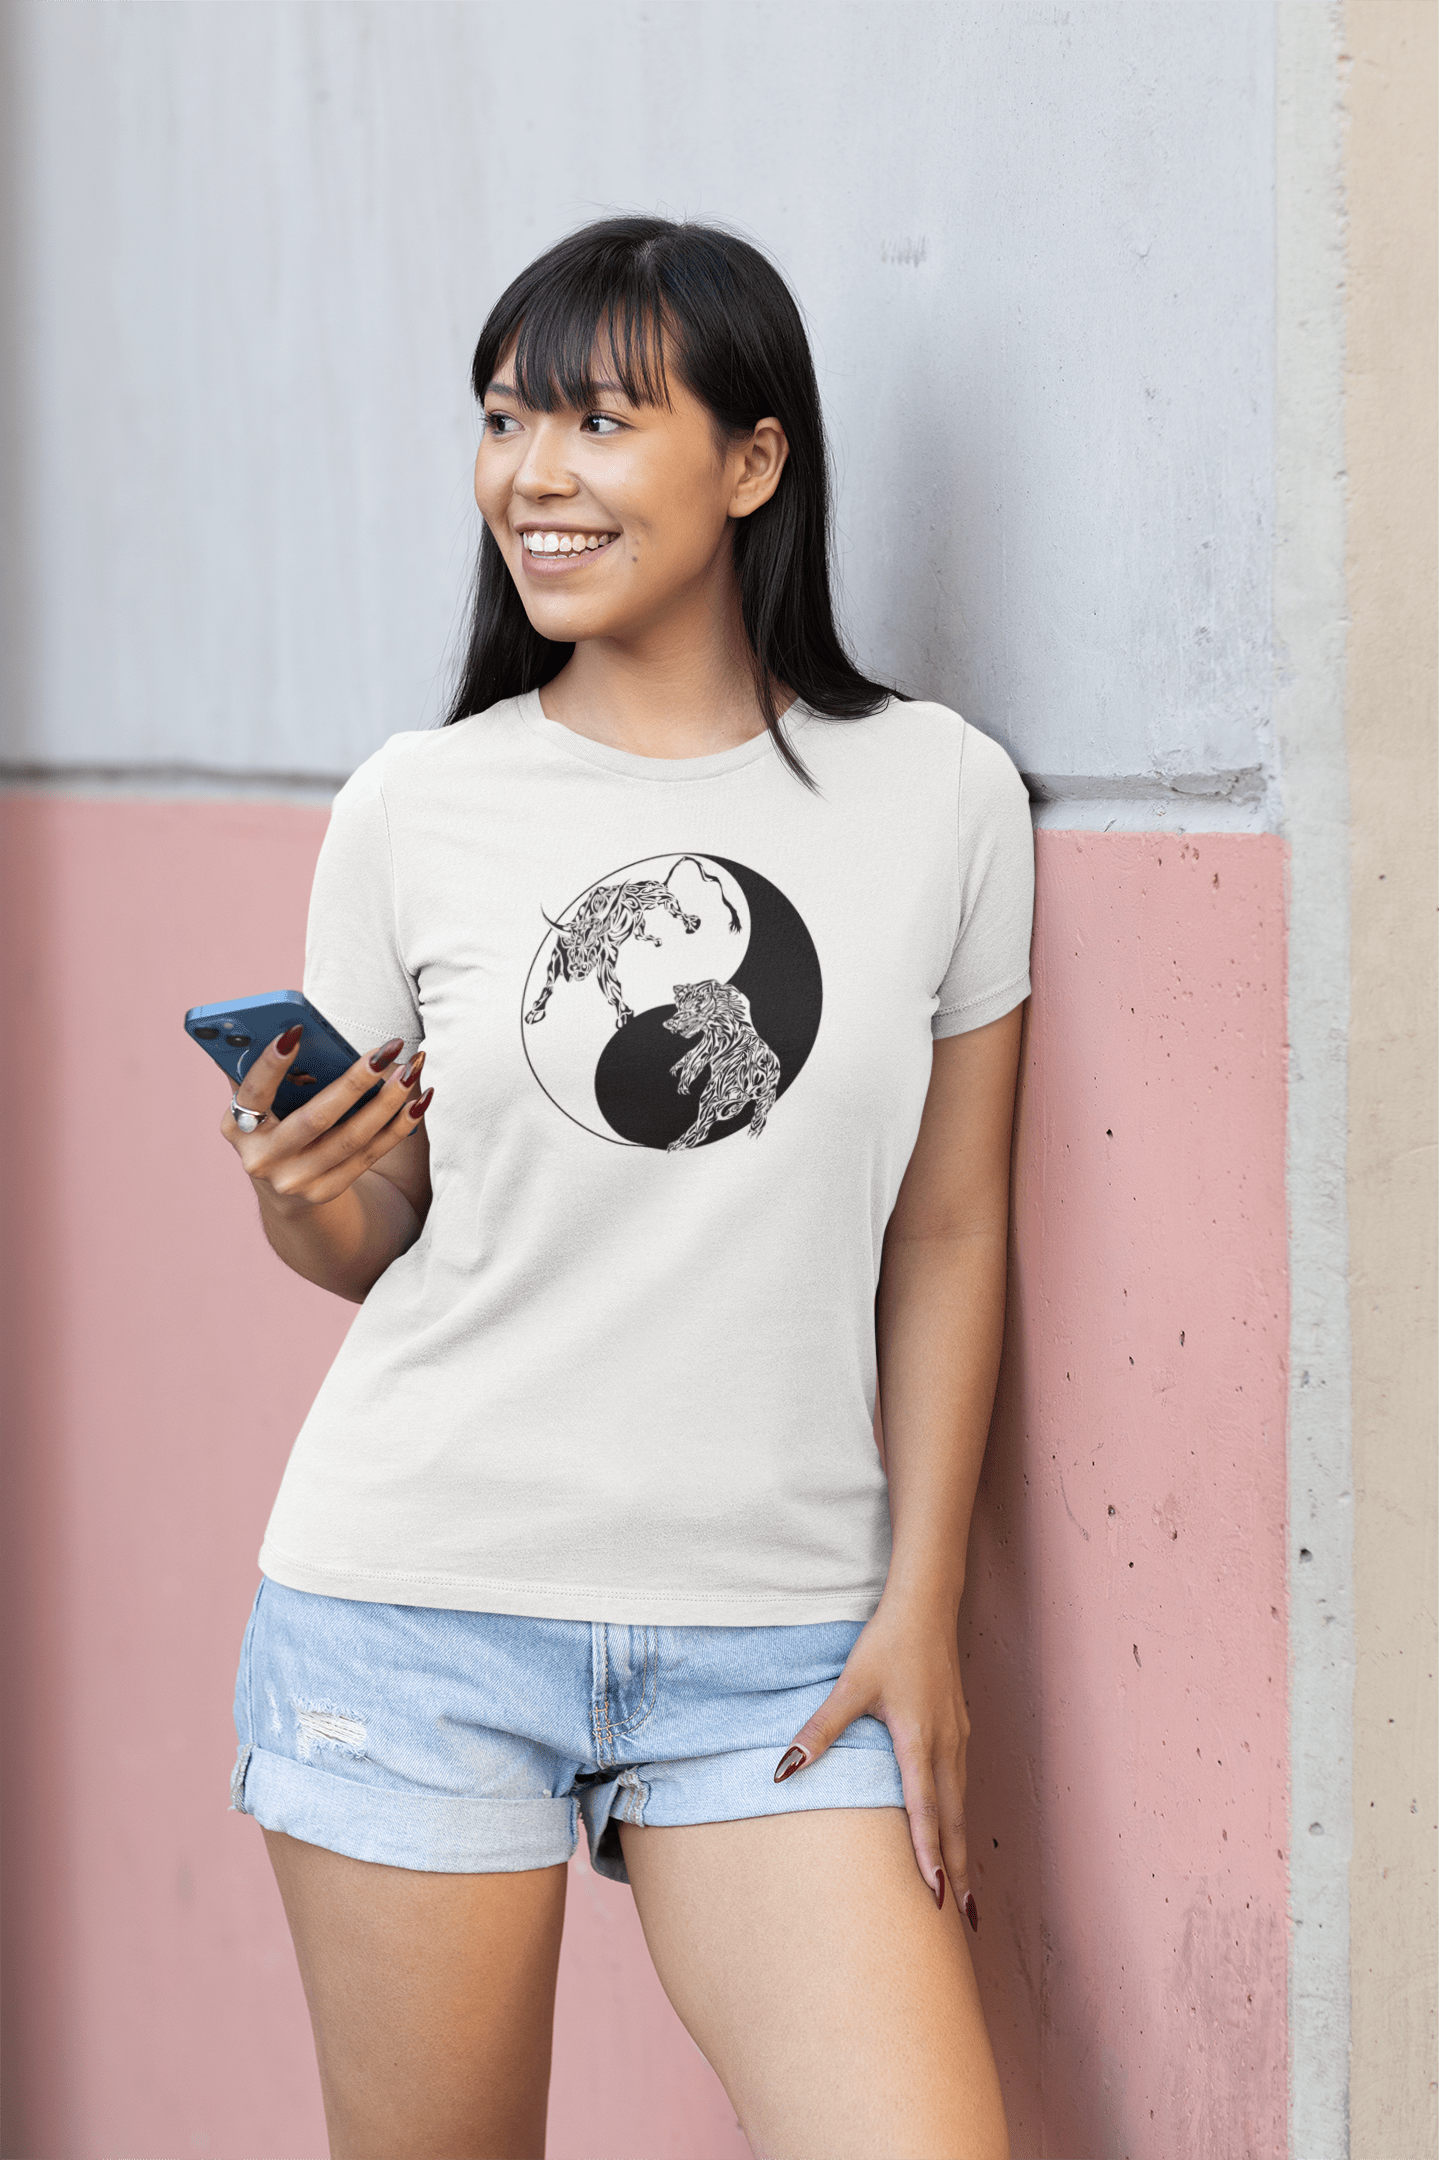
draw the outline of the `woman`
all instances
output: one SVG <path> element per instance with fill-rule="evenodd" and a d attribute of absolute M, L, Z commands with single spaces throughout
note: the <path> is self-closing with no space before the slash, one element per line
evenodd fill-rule
<path fill-rule="evenodd" d="M 620 217 L 562 241 L 505 292 L 478 341 L 473 384 L 485 411 L 474 486 L 484 528 L 469 652 L 449 726 L 393 737 L 340 791 L 315 878 L 306 992 L 352 1041 L 380 1046 L 283 1123 L 265 1113 L 299 1043 L 293 1030 L 268 1048 L 222 1127 L 254 1183 L 268 1239 L 291 1268 L 362 1307 L 295 1446 L 267 1533 L 237 1693 L 236 1805 L 263 1823 L 310 2001 L 334 2155 L 540 2155 L 567 1860 L 583 1821 L 597 1869 L 630 1884 L 669 1998 L 722 2079 L 757 2155 L 996 2157 L 1008 2149 L 999 2091 L 960 1914 L 979 1927 L 967 1871 L 957 1606 L 1001 1343 L 1011 1127 L 1034 872 L 1026 792 L 1003 751 L 941 706 L 905 700 L 856 672 L 830 613 L 827 467 L 816 383 L 797 307 L 760 253 L 719 230 Z"/>

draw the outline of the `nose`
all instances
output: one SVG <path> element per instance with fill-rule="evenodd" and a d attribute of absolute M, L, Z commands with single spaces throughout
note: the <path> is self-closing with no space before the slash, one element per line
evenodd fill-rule
<path fill-rule="evenodd" d="M 556 495 L 570 497 L 578 493 L 578 483 L 565 464 L 561 429 L 552 415 L 538 415 L 529 432 L 529 440 L 523 457 L 512 482 L 514 492 L 528 500 L 538 500 Z"/>

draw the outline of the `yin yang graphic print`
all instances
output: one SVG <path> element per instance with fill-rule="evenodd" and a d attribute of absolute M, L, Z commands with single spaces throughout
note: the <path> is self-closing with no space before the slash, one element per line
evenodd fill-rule
<path fill-rule="evenodd" d="M 531 1071 L 552 1102 L 577 1125 L 609 1142 L 679 1153 L 742 1134 L 759 1144 L 813 1047 L 821 1019 L 822 985 L 818 955 L 803 919 L 782 891 L 746 864 L 679 850 L 616 867 L 586 887 L 557 914 L 542 910 L 547 927 L 528 973 L 520 1026 Z"/>

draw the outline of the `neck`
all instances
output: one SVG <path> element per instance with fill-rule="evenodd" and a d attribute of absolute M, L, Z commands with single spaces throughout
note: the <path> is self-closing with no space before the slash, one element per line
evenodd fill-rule
<path fill-rule="evenodd" d="M 735 588 L 725 595 L 703 592 L 666 622 L 652 624 L 631 637 L 598 637 L 577 642 L 571 660 L 540 693 L 542 713 L 580 734 L 634 754 L 658 758 L 686 758 L 716 754 L 753 738 L 765 730 Z M 776 703 L 782 712 L 792 693 L 777 684 Z"/>

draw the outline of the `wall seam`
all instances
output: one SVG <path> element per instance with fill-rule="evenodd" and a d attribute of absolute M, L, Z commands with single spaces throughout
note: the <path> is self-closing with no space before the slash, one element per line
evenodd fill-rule
<path fill-rule="evenodd" d="M 1032 796 L 1032 813 L 1037 829 L 1092 832 L 1219 833 L 1266 834 L 1274 828 L 1268 788 L 1254 783 L 1249 769 L 1244 773 L 1186 774 L 1164 783 L 1140 774 L 1054 777 L 1023 774 Z M 328 805 L 351 775 L 339 772 L 255 770 L 173 762 L 53 763 L 0 760 L 0 793 L 130 799 L 264 800 Z M 1252 770 L 1263 781 L 1262 767 Z"/>

